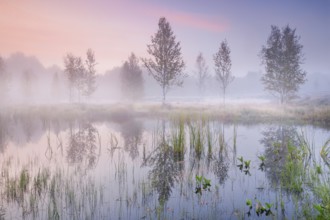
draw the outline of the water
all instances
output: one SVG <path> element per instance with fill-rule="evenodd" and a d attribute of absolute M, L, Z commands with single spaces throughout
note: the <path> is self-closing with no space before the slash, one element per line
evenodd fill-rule
<path fill-rule="evenodd" d="M 297 178 L 303 178 L 303 191 L 298 193 L 293 189 L 282 183 L 284 165 L 290 152 L 288 145 L 299 146 L 305 141 L 309 145 L 303 160 L 305 170 L 317 164 L 321 166 L 324 174 L 329 174 L 329 168 L 319 155 L 323 145 L 330 137 L 329 130 L 308 125 L 258 124 L 254 125 L 234 124 L 225 124 L 220 121 L 203 119 L 186 120 L 149 117 L 127 117 L 114 120 L 100 119 L 92 121 L 85 119 L 65 120 L 22 116 L 14 118 L 1 118 L 0 123 L 0 165 L 2 177 L 0 183 L 0 215 L 6 219 L 47 219 L 156 219 L 257 219 L 256 205 L 259 201 L 263 206 L 266 202 L 272 204 L 271 213 L 268 217 L 264 212 L 258 218 L 301 218 L 306 210 L 312 215 L 318 215 L 311 205 L 320 202 L 308 186 L 307 176 Z M 196 175 L 209 179 L 211 186 L 196 193 L 199 184 L 196 180 Z M 240 169 L 239 156 L 245 161 L 250 161 L 250 167 Z M 253 206 L 250 212 L 246 202 L 247 198 L 252 201 Z M 265 165 L 260 167 L 261 161 L 258 156 L 265 156 Z"/>

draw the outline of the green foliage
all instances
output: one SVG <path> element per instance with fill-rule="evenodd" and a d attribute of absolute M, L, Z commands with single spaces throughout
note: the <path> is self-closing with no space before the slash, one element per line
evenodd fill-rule
<path fill-rule="evenodd" d="M 263 155 L 262 155 L 258 156 L 258 157 L 261 162 L 259 166 L 259 170 L 264 171 L 265 167 L 265 156 Z"/>
<path fill-rule="evenodd" d="M 295 146 L 290 143 L 288 143 L 288 153 L 285 164 L 284 165 L 282 170 L 281 171 L 281 181 L 282 187 L 283 187 L 288 190 L 293 192 L 300 193 L 303 191 L 303 183 L 305 175 L 304 164 L 303 165 L 302 154 L 302 150 Z"/>
<path fill-rule="evenodd" d="M 195 193 L 198 194 L 202 195 L 202 191 L 210 191 L 211 184 L 211 180 L 209 179 L 207 179 L 201 175 L 201 176 L 196 175 L 195 180 L 196 178 L 196 184 Z"/>
<path fill-rule="evenodd" d="M 249 169 L 250 167 L 251 160 L 246 160 L 248 161 L 244 161 L 244 165 L 245 169 Z"/>
<path fill-rule="evenodd" d="M 43 169 L 40 173 L 40 170 L 39 170 L 37 175 L 33 180 L 33 188 L 36 195 L 37 193 L 39 197 L 43 191 L 47 188 L 47 184 L 50 174 L 49 175 L 49 170 L 45 169 Z"/>
<path fill-rule="evenodd" d="M 180 42 L 177 42 L 169 22 L 167 21 L 165 17 L 160 17 L 158 24 L 159 30 L 153 35 L 151 40 L 151 44 L 147 45 L 147 52 L 153 57 L 148 59 L 142 59 L 143 63 L 150 75 L 155 79 L 162 89 L 163 97 L 163 105 L 165 102 L 166 94 L 171 87 L 176 85 L 180 87 L 183 83 L 183 79 L 187 76 L 183 72 L 185 65 L 182 57 L 181 50 Z M 167 48 L 166 50 L 159 48 Z"/>
<path fill-rule="evenodd" d="M 326 165 L 330 166 L 330 139 L 328 140 L 327 140 L 325 144 L 322 146 L 321 151 L 320 153 L 321 157 Z"/>
<path fill-rule="evenodd" d="M 273 95 L 280 99 L 281 104 L 287 102 L 295 97 L 300 85 L 304 83 L 306 79 L 306 72 L 301 69 L 301 65 L 303 60 L 302 47 L 303 47 L 299 42 L 299 36 L 296 35 L 296 31 L 287 25 L 281 30 L 276 26 L 271 26 L 271 33 L 267 41 L 267 45 L 262 47 L 261 56 L 266 72 L 261 79 L 266 91 L 267 90 Z"/>
<path fill-rule="evenodd" d="M 242 164 L 237 165 L 237 168 L 238 166 L 241 172 L 242 170 L 245 174 L 246 175 L 251 175 L 250 172 L 250 166 L 251 160 L 247 160 L 245 161 L 244 159 L 243 156 L 237 158 L 240 162 Z"/>
<path fill-rule="evenodd" d="M 273 214 L 271 210 L 272 204 L 267 203 L 266 202 L 264 207 L 260 202 L 259 202 L 257 202 L 256 209 L 256 214 L 259 216 L 263 214 L 264 212 L 266 216 L 272 215 Z"/>
<path fill-rule="evenodd" d="M 262 156 L 258 156 L 258 157 L 263 164 L 265 161 L 265 156 L 261 155 Z"/>
<path fill-rule="evenodd" d="M 316 168 L 316 173 L 318 174 L 322 174 L 322 170 L 321 166 L 317 165 Z"/>
<path fill-rule="evenodd" d="M 246 200 L 246 205 L 250 207 L 251 209 L 252 207 L 252 201 L 249 199 Z"/>
<path fill-rule="evenodd" d="M 261 205 L 263 204 L 258 200 L 256 200 L 255 211 L 257 215 L 257 216 L 261 216 L 265 213 L 266 216 L 273 215 L 271 209 L 273 205 L 273 204 L 265 202 L 265 205 Z M 251 216 L 251 210 L 253 209 L 253 205 L 251 200 L 249 199 L 246 200 L 246 204 L 249 208 L 249 211 L 247 212 L 248 216 Z"/>
<path fill-rule="evenodd" d="M 317 219 L 330 219 L 330 186 L 329 182 L 325 182 L 327 183 L 322 183 L 317 185 L 314 190 L 315 194 L 320 198 L 322 202 L 319 204 L 314 204 L 314 208 L 317 210 L 318 214 Z"/>
<path fill-rule="evenodd" d="M 203 152 L 204 146 L 204 137 L 205 135 L 204 126 L 205 128 L 204 123 L 203 121 L 198 121 L 200 122 L 194 123 L 191 122 L 189 123 L 190 147 L 194 149 L 196 156 L 200 159 Z"/>
<path fill-rule="evenodd" d="M 22 170 L 20 176 L 19 183 L 19 187 L 21 191 L 21 192 L 25 192 L 27 189 L 29 182 L 29 174 L 27 170 Z"/>
<path fill-rule="evenodd" d="M 184 121 L 185 120 L 181 119 L 177 123 L 176 121 L 175 126 L 179 128 L 175 129 L 172 130 L 174 130 L 172 134 L 172 140 L 174 152 L 175 157 L 179 160 L 183 160 L 184 156 L 185 142 L 185 130 Z"/>
<path fill-rule="evenodd" d="M 243 156 L 237 158 L 243 165 L 244 158 L 243 160 Z"/>

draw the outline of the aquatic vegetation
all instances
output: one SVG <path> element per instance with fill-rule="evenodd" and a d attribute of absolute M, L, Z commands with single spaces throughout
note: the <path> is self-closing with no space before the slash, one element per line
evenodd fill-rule
<path fill-rule="evenodd" d="M 271 210 L 272 204 L 266 202 L 265 205 L 266 206 L 264 206 L 258 201 L 255 208 L 256 210 L 257 215 L 259 216 L 263 214 L 264 212 L 266 216 L 272 215 L 272 211 Z"/>
<path fill-rule="evenodd" d="M 330 139 L 328 140 L 327 140 L 325 144 L 322 147 L 320 153 L 322 160 L 323 158 L 324 163 L 328 165 L 330 168 Z"/>
<path fill-rule="evenodd" d="M 236 159 L 239 160 L 241 164 L 238 164 L 237 167 L 239 167 L 240 171 L 242 171 L 246 174 L 244 175 L 251 175 L 250 170 L 250 168 L 251 160 L 244 160 L 243 156 L 240 157 Z"/>
<path fill-rule="evenodd" d="M 327 179 L 326 182 L 321 183 L 317 184 L 317 182 L 315 187 L 314 185 L 314 189 L 313 189 L 317 197 L 320 198 L 321 202 L 322 203 L 314 204 L 314 206 L 313 206 L 316 211 L 317 209 L 317 219 L 329 219 L 330 217 L 330 186 L 329 179 Z"/>
<path fill-rule="evenodd" d="M 306 174 L 303 161 L 303 154 L 302 150 L 295 146 L 290 143 L 288 143 L 288 152 L 286 160 L 282 170 L 281 173 L 280 180 L 281 178 L 281 186 L 285 189 L 293 192 L 300 193 L 303 191 L 303 187 L 304 179 Z"/>
<path fill-rule="evenodd" d="M 189 128 L 190 143 L 190 147 L 193 148 L 197 157 L 197 158 L 201 158 L 202 155 L 204 150 L 204 142 L 205 134 L 204 127 L 204 123 L 203 121 L 199 121 L 195 122 L 190 121 L 188 124 Z"/>
<path fill-rule="evenodd" d="M 184 159 L 185 143 L 185 125 L 183 120 L 181 119 L 180 118 L 179 122 L 174 122 L 175 129 L 172 129 L 172 143 L 175 157 L 178 161 L 182 161 Z"/>
<path fill-rule="evenodd" d="M 259 200 L 255 199 L 256 201 L 255 210 L 255 214 L 256 212 L 257 216 L 262 216 L 265 212 L 265 216 L 273 215 L 271 209 L 273 205 L 273 204 L 265 202 L 265 205 L 262 205 L 262 204 Z M 253 204 L 252 200 L 248 199 L 246 200 L 246 204 L 249 208 L 247 214 L 249 218 L 251 216 L 251 212 L 253 208 Z"/>
<path fill-rule="evenodd" d="M 258 158 L 260 161 L 261 162 L 259 166 L 259 170 L 263 171 L 265 168 L 265 158 L 266 160 L 265 156 L 261 155 L 259 156 L 258 157 Z"/>
<path fill-rule="evenodd" d="M 206 179 L 205 177 L 201 175 L 201 176 L 196 175 L 195 177 L 196 181 L 196 184 L 195 193 L 198 194 L 202 195 L 202 191 L 210 191 L 211 184 L 211 180 L 210 179 Z"/>
<path fill-rule="evenodd" d="M 244 161 L 244 165 L 245 169 L 250 169 L 250 166 L 251 160 L 246 160 L 248 161 Z"/>
<path fill-rule="evenodd" d="M 15 135 L 9 136 L 10 146 L 24 141 L 17 155 L 12 155 L 13 149 L 0 155 L 0 218 L 53 219 L 100 219 L 104 218 L 127 219 L 137 218 L 142 219 L 194 219 L 234 218 L 243 219 L 249 216 L 253 219 L 270 217 L 276 219 L 329 218 L 329 168 L 322 158 L 320 152 L 326 156 L 327 146 L 322 150 L 320 139 L 310 140 L 308 126 L 300 137 L 294 126 L 279 126 L 267 133 L 261 133 L 263 141 L 254 139 L 260 135 L 260 126 L 267 128 L 268 125 L 249 126 L 222 121 L 215 117 L 196 113 L 193 117 L 181 111 L 179 117 L 156 116 L 143 122 L 137 135 L 133 121 L 144 120 L 145 112 L 137 118 L 129 119 L 124 117 L 117 121 L 105 122 L 100 118 L 88 128 L 77 119 L 55 125 L 41 117 L 40 124 L 30 127 L 30 140 L 38 139 L 25 145 L 25 136 L 11 140 Z M 323 138 L 327 135 L 314 128 L 311 133 L 320 132 L 314 136 Z M 47 146 L 51 146 L 52 156 L 46 155 Z M 255 199 L 248 199 L 240 204 L 242 196 Z M 75 142 L 74 148 L 69 152 L 70 143 Z M 12 125 L 12 130 L 19 130 L 16 125 Z M 104 142 L 101 149 L 101 137 Z M 238 129 L 242 135 L 237 136 Z M 20 126 L 20 118 L 16 123 Z M 94 165 L 89 167 L 89 162 Z"/>

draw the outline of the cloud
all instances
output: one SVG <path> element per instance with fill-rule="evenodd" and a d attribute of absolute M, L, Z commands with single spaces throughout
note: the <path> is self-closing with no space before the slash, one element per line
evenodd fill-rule
<path fill-rule="evenodd" d="M 227 30 L 229 26 L 227 22 L 223 21 L 219 21 L 219 18 L 206 16 L 204 15 L 190 13 L 179 11 L 170 10 L 163 8 L 159 8 L 154 6 L 150 6 L 146 9 L 144 9 L 146 13 L 152 16 L 158 16 L 156 17 L 164 16 L 171 22 L 192 28 L 200 29 L 212 32 L 223 32 Z"/>

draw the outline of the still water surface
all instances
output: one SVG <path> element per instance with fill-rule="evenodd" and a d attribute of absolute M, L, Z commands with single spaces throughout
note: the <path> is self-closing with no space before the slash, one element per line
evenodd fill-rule
<path fill-rule="evenodd" d="M 0 167 L 1 171 L 0 192 L 0 218 L 11 219 L 58 219 L 228 219 L 281 218 L 296 219 L 302 217 L 305 208 L 315 215 L 315 210 L 308 208 L 318 201 L 308 187 L 303 176 L 303 191 L 298 193 L 293 188 L 289 188 L 281 183 L 283 176 L 283 168 L 289 154 L 288 145 L 299 146 L 305 141 L 308 145 L 308 157 L 303 162 L 306 169 L 314 164 L 319 164 L 325 173 L 329 173 L 329 166 L 319 157 L 321 148 L 330 137 L 328 129 L 307 126 L 272 124 L 245 125 L 241 124 L 225 124 L 220 121 L 201 119 L 183 121 L 179 119 L 136 118 L 132 117 L 124 118 L 117 121 L 100 120 L 96 121 L 80 120 L 53 120 L 24 117 L 13 119 L 1 119 L 0 128 Z M 267 217 L 265 213 L 258 216 L 254 206 L 259 202 L 272 204 L 271 213 Z M 196 180 L 196 174 L 210 181 L 210 186 L 203 189 L 203 183 Z M 247 198 L 252 201 L 253 207 L 250 211 L 246 203 Z M 250 165 L 246 168 L 243 161 L 250 161 Z M 259 156 L 266 158 L 263 164 Z M 236 158 L 242 158 L 243 164 Z"/>

